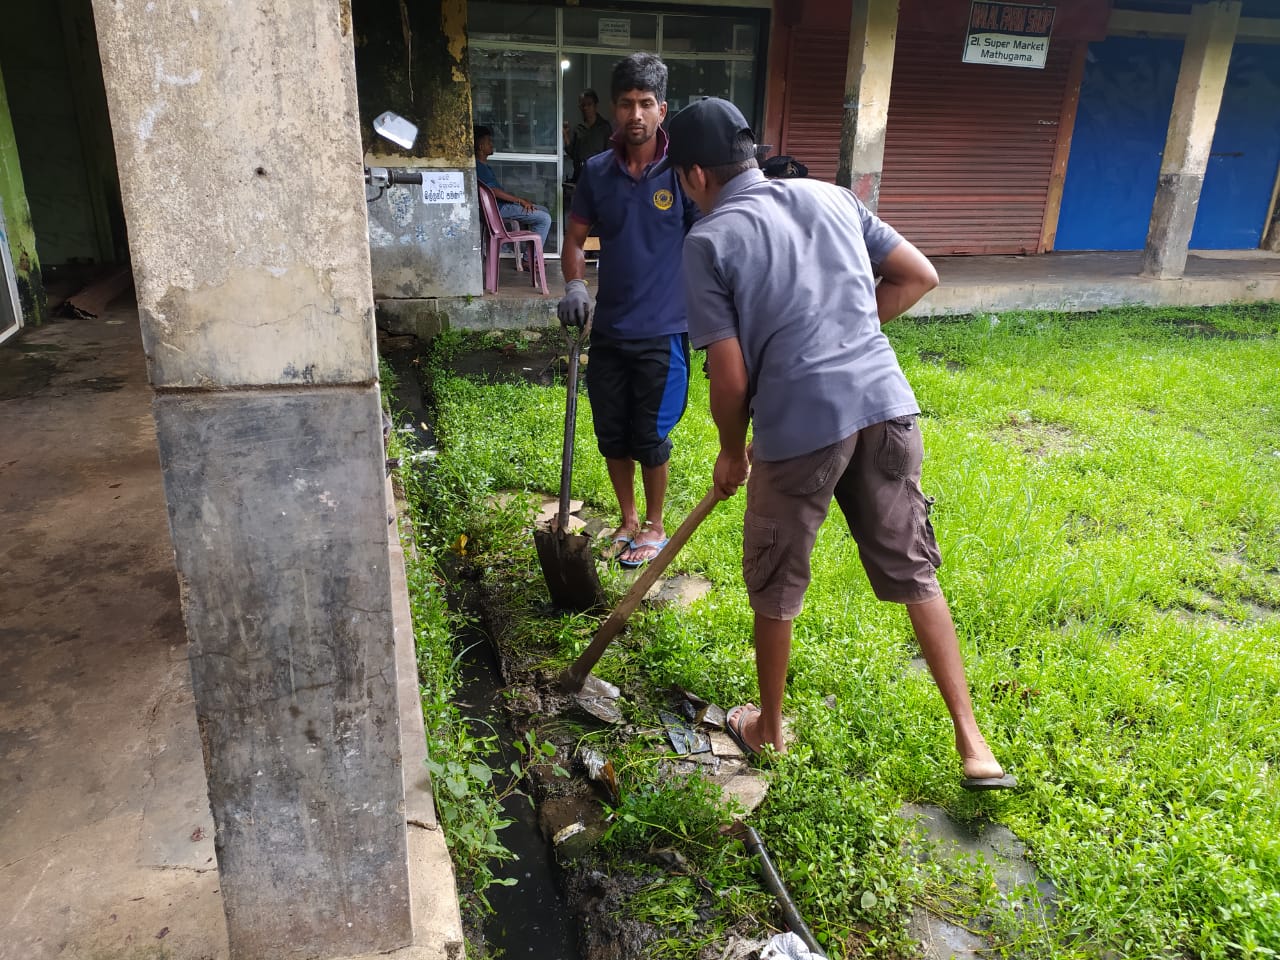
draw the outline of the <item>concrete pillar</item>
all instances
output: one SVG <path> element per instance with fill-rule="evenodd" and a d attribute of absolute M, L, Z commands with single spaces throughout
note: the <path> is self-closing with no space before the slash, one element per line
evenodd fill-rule
<path fill-rule="evenodd" d="M 1267 222 L 1264 226 L 1261 248 L 1273 252 L 1280 252 L 1280 167 L 1278 167 L 1267 218 Z"/>
<path fill-rule="evenodd" d="M 93 0 L 158 431 L 166 497 L 186 620 L 193 685 L 213 815 L 220 882 L 233 960 L 320 958 L 390 950 L 410 943 L 412 935 L 388 558 L 388 531 L 367 234 L 349 6 L 346 2 L 231 4 L 217 0 Z"/>
<path fill-rule="evenodd" d="M 1180 279 L 1185 268 L 1187 254 L 1237 28 L 1241 5 L 1240 0 L 1213 0 L 1193 8 L 1190 29 L 1186 38 L 1141 272 L 1146 276 L 1164 279 Z"/>
<path fill-rule="evenodd" d="M 873 213 L 878 206 L 898 19 L 899 0 L 853 0 L 852 7 L 840 151 L 836 183 L 851 188 Z"/>
<path fill-rule="evenodd" d="M 31 213 L 26 192 L 3 78 L 0 74 L 0 216 L 14 269 L 23 324 L 39 324 L 46 319 L 47 308 L 46 295 L 42 280 Z M 7 281 L 0 274 L 0 285 Z"/>

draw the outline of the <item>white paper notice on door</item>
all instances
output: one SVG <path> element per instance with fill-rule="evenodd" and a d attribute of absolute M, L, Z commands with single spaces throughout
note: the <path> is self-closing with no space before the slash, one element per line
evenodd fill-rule
<path fill-rule="evenodd" d="M 457 204 L 465 202 L 465 186 L 463 173 L 458 171 L 434 171 L 422 170 L 422 195 L 424 204 Z"/>
<path fill-rule="evenodd" d="M 598 42 L 603 45 L 616 46 L 630 46 L 630 20 L 625 18 L 602 18 L 598 19 Z"/>

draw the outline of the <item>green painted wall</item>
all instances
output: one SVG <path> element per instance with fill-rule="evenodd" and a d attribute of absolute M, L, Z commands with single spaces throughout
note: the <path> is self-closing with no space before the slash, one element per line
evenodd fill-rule
<path fill-rule="evenodd" d="M 47 314 L 46 296 L 41 275 L 32 220 L 24 185 L 3 77 L 0 74 L 0 209 L 3 213 L 10 254 L 15 268 L 20 305 L 27 325 L 43 323 Z"/>
<path fill-rule="evenodd" d="M 7 4 L 0 36 L 0 64 L 8 89 L 9 109 L 18 146 L 41 261 L 46 270 L 59 265 L 117 262 L 125 246 L 109 121 L 101 75 L 90 0 L 45 0 L 39 3 Z"/>

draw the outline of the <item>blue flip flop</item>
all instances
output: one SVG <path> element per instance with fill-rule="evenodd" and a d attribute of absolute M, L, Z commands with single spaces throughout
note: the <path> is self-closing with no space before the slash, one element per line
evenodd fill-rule
<path fill-rule="evenodd" d="M 614 537 L 608 546 L 601 550 L 600 556 L 603 560 L 610 561 L 616 559 L 624 552 L 632 547 L 632 537 L 620 534 Z"/>
<path fill-rule="evenodd" d="M 655 558 L 668 543 L 670 538 L 664 538 L 657 541 L 641 542 L 631 541 L 630 549 L 640 549 L 649 547 L 656 548 L 654 556 L 640 560 L 628 560 L 619 555 L 618 562 L 623 568 L 635 569 L 645 565 Z"/>

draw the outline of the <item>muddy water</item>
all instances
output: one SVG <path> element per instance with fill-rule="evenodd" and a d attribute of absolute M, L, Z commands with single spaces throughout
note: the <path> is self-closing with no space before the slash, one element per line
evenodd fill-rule
<path fill-rule="evenodd" d="M 507 813 L 515 822 L 499 833 L 499 840 L 520 859 L 493 866 L 495 877 L 516 879 L 514 886 L 491 886 L 486 894 L 495 913 L 485 919 L 484 932 L 489 949 L 496 956 L 534 960 L 576 960 L 580 956 L 576 928 L 556 879 L 552 848 L 540 829 L 536 812 L 526 797 L 516 795 L 504 802 Z M 512 745 L 513 733 L 506 724 L 498 670 L 488 640 L 475 634 L 462 639 L 468 649 L 463 659 L 463 684 L 458 696 L 466 714 L 491 723 L 500 740 L 500 750 L 488 759 L 498 782 L 507 783 L 510 764 L 521 756 Z M 491 732 L 486 725 L 477 724 L 475 735 L 486 735 Z"/>

